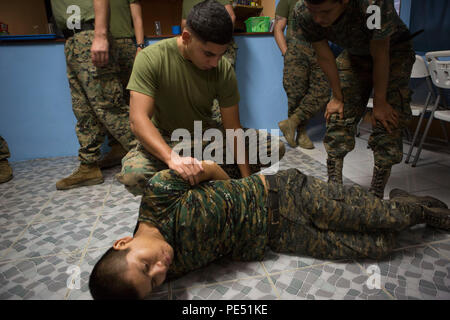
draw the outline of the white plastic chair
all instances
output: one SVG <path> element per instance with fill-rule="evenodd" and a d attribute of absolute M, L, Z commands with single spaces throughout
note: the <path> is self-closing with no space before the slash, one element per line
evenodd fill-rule
<path fill-rule="evenodd" d="M 444 135 L 449 144 L 448 136 L 443 121 L 450 122 L 450 110 L 437 110 L 442 96 L 442 89 L 450 89 L 450 61 L 439 60 L 439 58 L 450 57 L 450 50 L 446 51 L 430 52 L 426 54 L 426 59 L 428 63 L 428 67 L 433 84 L 437 87 L 438 92 L 438 96 L 434 105 L 431 110 L 431 114 L 426 126 L 425 130 L 417 150 L 412 166 L 415 167 L 419 158 L 422 148 L 430 127 L 434 118 L 440 120 Z"/>
<path fill-rule="evenodd" d="M 430 74 L 424 59 L 420 55 L 416 55 L 416 59 L 411 72 L 411 78 L 419 79 L 420 78 L 425 78 L 428 89 L 428 94 L 424 105 L 420 105 L 413 103 L 411 105 L 412 116 L 420 116 L 407 156 L 405 160 L 405 164 L 409 162 L 413 149 L 416 144 L 420 129 L 426 112 L 432 96 L 434 96 L 433 91 L 432 82 Z"/>

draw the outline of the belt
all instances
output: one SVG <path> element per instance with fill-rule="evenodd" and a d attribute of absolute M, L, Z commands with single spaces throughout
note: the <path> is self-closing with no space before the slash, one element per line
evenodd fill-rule
<path fill-rule="evenodd" d="M 71 30 L 69 29 L 65 29 L 63 30 L 64 38 L 67 39 L 70 37 L 71 37 L 77 33 L 84 31 L 93 30 L 95 29 L 95 26 L 94 21 L 90 20 L 92 21 L 83 22 L 82 21 L 81 26 L 79 29 L 77 28 Z"/>
<path fill-rule="evenodd" d="M 268 185 L 268 200 L 267 204 L 268 212 L 268 219 L 269 227 L 279 225 L 280 221 L 279 207 L 278 188 L 278 183 L 275 175 L 265 175 L 265 179 Z"/>

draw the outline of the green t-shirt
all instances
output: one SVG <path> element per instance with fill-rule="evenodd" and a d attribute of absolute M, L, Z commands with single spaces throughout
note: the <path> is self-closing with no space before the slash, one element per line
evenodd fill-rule
<path fill-rule="evenodd" d="M 130 4 L 139 1 L 137 0 L 110 0 L 110 10 L 111 14 L 110 19 L 110 32 L 114 38 L 129 38 L 134 37 L 134 33 L 130 8 Z"/>
<path fill-rule="evenodd" d="M 295 5 L 298 1 L 299 0 L 280 0 L 276 8 L 276 10 L 275 15 L 278 16 L 283 17 L 288 19 L 287 29 L 286 34 L 288 38 L 292 37 L 293 23 L 293 13 Z"/>
<path fill-rule="evenodd" d="M 57 26 L 61 30 L 67 29 L 67 19 L 78 12 L 71 9 L 68 14 L 67 11 L 69 7 L 75 5 L 80 8 L 80 14 L 81 22 L 94 21 L 95 19 L 95 14 L 93 6 L 93 0 L 76 0 L 78 1 L 70 0 L 51 0 L 52 12 L 56 22 Z"/>
<path fill-rule="evenodd" d="M 307 41 L 314 42 L 324 40 L 328 40 L 347 50 L 350 54 L 359 55 L 370 55 L 370 41 L 384 39 L 390 36 L 391 48 L 395 44 L 403 39 L 408 37 L 409 31 L 398 15 L 394 7 L 392 0 L 350 0 L 347 7 L 343 13 L 332 26 L 324 28 L 314 22 L 312 16 L 309 12 L 304 3 L 295 7 L 295 24 L 298 30 L 301 28 L 302 34 Z M 372 30 L 368 28 L 367 21 L 371 14 L 367 14 L 367 9 L 370 4 L 378 5 L 380 7 L 381 19 L 381 28 Z"/>
<path fill-rule="evenodd" d="M 262 260 L 268 243 L 267 223 L 268 215 L 266 205 L 267 194 L 261 179 L 256 175 L 241 179 L 204 182 L 193 187 L 173 170 L 168 169 L 159 172 L 150 179 L 141 201 L 138 221 L 150 223 L 158 228 L 166 240 L 174 248 L 174 258 L 168 273 L 169 279 L 184 275 L 186 273 L 204 266 L 223 256 L 230 256 L 233 260 L 244 261 Z"/>
<path fill-rule="evenodd" d="M 183 0 L 182 7 L 182 19 L 187 19 L 187 17 L 191 9 L 197 4 L 204 1 L 205 0 Z M 230 0 L 217 0 L 217 1 L 225 6 L 226 5 L 231 4 Z"/>
<path fill-rule="evenodd" d="M 223 56 L 217 67 L 209 70 L 202 70 L 198 68 L 190 61 L 184 58 L 178 49 L 177 42 L 178 37 L 168 39 L 162 40 L 144 49 L 137 55 L 127 89 L 153 97 L 155 101 L 155 110 L 152 120 L 156 127 L 171 134 L 173 130 L 181 128 L 194 132 L 194 121 L 202 121 L 202 126 L 204 130 L 218 126 L 211 120 L 212 114 L 212 107 L 214 99 L 218 100 L 220 107 L 230 107 L 238 104 L 240 98 L 235 73 L 230 63 Z"/>

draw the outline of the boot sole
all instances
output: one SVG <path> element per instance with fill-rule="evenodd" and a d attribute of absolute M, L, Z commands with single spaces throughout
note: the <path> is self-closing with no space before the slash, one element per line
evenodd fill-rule
<path fill-rule="evenodd" d="M 12 180 L 13 176 L 13 175 L 12 175 L 8 177 L 4 180 L 1 180 L 0 183 L 1 184 L 8 182 L 11 180 Z"/>
<path fill-rule="evenodd" d="M 78 184 L 71 185 L 66 187 L 60 187 L 56 186 L 56 189 L 59 190 L 67 190 L 85 186 L 89 186 L 94 185 L 101 184 L 105 181 L 104 180 L 103 178 L 96 178 L 98 179 L 94 179 L 82 182 Z"/>

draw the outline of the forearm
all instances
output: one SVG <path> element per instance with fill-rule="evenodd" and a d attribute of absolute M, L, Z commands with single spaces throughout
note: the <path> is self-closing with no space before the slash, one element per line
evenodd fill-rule
<path fill-rule="evenodd" d="M 389 48 L 389 41 L 383 41 L 375 43 L 371 46 L 371 52 L 373 60 L 373 75 L 374 97 L 374 103 L 377 104 L 377 102 L 386 102 L 386 97 L 389 79 L 389 67 L 390 63 Z"/>
<path fill-rule="evenodd" d="M 134 3 L 130 4 L 131 11 L 133 22 L 136 41 L 137 44 L 141 44 L 144 43 L 145 39 L 143 22 L 142 15 L 142 8 L 140 3 L 139 1 Z"/>
<path fill-rule="evenodd" d="M 133 116 L 130 112 L 130 126 L 132 131 L 136 137 L 144 147 L 147 151 L 160 160 L 167 164 L 171 158 L 172 154 L 172 149 L 170 148 L 162 137 L 159 131 L 152 122 L 148 116 Z"/>
<path fill-rule="evenodd" d="M 201 173 L 200 178 L 201 181 L 214 180 L 226 180 L 230 179 L 229 175 L 223 170 L 221 166 L 216 163 L 212 161 L 206 160 L 207 161 L 202 161 L 202 165 L 205 171 Z"/>
<path fill-rule="evenodd" d="M 109 0 L 93 0 L 95 16 L 95 37 L 99 37 L 106 38 L 107 34 L 108 34 L 109 24 Z"/>
<path fill-rule="evenodd" d="M 330 84 L 334 98 L 340 101 L 343 101 L 343 96 L 340 81 L 339 74 L 336 62 L 334 55 L 328 45 L 327 43 L 325 48 L 322 44 L 319 49 L 314 43 L 313 46 L 317 55 L 317 61 L 320 67 L 325 74 Z"/>
<path fill-rule="evenodd" d="M 283 56 L 284 56 L 287 50 L 287 44 L 286 39 L 284 35 L 284 32 L 278 28 L 275 28 L 274 31 L 274 37 L 277 44 Z"/>

